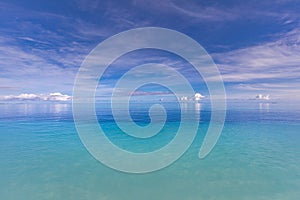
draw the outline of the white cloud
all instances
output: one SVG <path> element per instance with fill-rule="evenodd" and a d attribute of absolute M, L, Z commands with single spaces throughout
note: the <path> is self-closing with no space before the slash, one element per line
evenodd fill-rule
<path fill-rule="evenodd" d="M 30 94 L 24 93 L 17 95 L 8 95 L 1 97 L 0 96 L 0 100 L 9 101 L 15 101 L 13 100 L 19 101 L 17 100 L 22 101 L 26 100 L 35 101 L 67 101 L 71 100 L 72 97 L 68 95 L 59 93 L 60 92 L 54 92 L 56 93 L 44 94 Z"/>
<path fill-rule="evenodd" d="M 195 93 L 194 98 L 196 99 L 194 100 L 199 100 L 203 98 L 205 98 L 205 96 L 203 96 L 203 95 L 199 93 Z"/>
<path fill-rule="evenodd" d="M 48 94 L 44 100 L 57 101 L 66 101 L 71 100 L 71 96 L 65 94 L 57 93 L 50 93 L 49 96 Z"/>
<path fill-rule="evenodd" d="M 181 101 L 199 101 L 205 98 L 205 96 L 203 96 L 203 95 L 199 93 L 194 93 L 196 94 L 192 97 L 183 96 L 178 99 Z"/>
<path fill-rule="evenodd" d="M 270 95 L 265 95 L 259 94 L 257 95 L 256 95 L 255 99 L 258 100 L 270 100 Z"/>

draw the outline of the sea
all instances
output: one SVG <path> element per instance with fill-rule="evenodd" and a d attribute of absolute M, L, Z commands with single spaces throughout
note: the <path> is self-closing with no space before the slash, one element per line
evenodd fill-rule
<path fill-rule="evenodd" d="M 81 141 L 76 129 L 73 116 L 71 103 L 53 102 L 49 103 L 41 102 L 0 103 L 0 199 L 7 200 L 27 199 L 32 200 L 87 200 L 227 200 L 298 200 L 300 196 L 300 104 L 295 102 L 244 100 L 229 100 L 227 104 L 225 124 L 221 136 L 209 155 L 202 159 L 198 157 L 199 151 L 209 125 L 211 116 L 211 107 L 209 102 L 188 102 L 184 105 L 187 112 L 191 115 L 199 115 L 199 125 L 196 136 L 191 145 L 181 157 L 169 166 L 153 172 L 139 174 L 122 172 L 107 166 L 92 156 Z M 167 118 L 164 126 L 157 138 L 145 139 L 132 139 L 118 127 L 113 116 L 108 102 L 100 102 L 95 105 L 99 124 L 109 139 L 116 145 L 128 151 L 139 153 L 153 151 L 162 147 L 174 138 L 181 118 L 180 102 L 132 102 L 130 109 L 130 113 L 134 122 L 140 126 L 144 126 L 151 123 L 148 110 L 152 103 L 161 104 L 166 108 Z"/>

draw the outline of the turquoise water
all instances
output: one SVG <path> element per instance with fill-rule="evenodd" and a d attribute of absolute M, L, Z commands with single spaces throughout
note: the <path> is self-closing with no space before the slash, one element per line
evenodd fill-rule
<path fill-rule="evenodd" d="M 300 112 L 299 105 L 288 103 L 264 103 L 252 101 L 229 102 L 225 126 L 219 141 L 209 156 L 202 160 L 198 159 L 198 153 L 209 122 L 210 115 L 209 104 L 205 102 L 200 105 L 187 105 L 187 111 L 200 116 L 200 127 L 195 141 L 185 154 L 171 166 L 158 171 L 146 174 L 129 174 L 116 171 L 105 166 L 91 156 L 82 144 L 76 131 L 72 116 L 72 109 L 70 104 L 0 104 L 0 199 L 99 199 L 103 200 L 162 199 L 208 200 L 213 199 L 261 199 L 296 200 L 300 197 Z M 161 134 L 155 139 L 148 142 L 144 139 L 142 142 L 126 139 L 115 124 L 106 104 L 97 105 L 100 123 L 107 132 L 108 137 L 120 147 L 133 151 L 141 152 L 161 147 L 174 137 L 173 133 L 178 127 L 179 114 L 176 105 L 166 105 L 169 112 L 166 126 Z M 136 103 L 131 112 L 134 120 L 141 125 L 149 123 L 149 118 L 146 114 L 147 104 Z"/>

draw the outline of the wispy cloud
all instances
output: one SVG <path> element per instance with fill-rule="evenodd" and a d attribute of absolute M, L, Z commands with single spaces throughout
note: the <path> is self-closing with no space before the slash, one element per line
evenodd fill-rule
<path fill-rule="evenodd" d="M 275 35 L 276 39 L 273 41 L 260 44 L 223 53 L 213 54 L 213 57 L 217 63 L 227 87 L 227 93 L 236 93 L 240 96 L 247 95 L 247 93 L 253 95 L 259 92 L 271 93 L 276 98 L 286 97 L 291 98 L 300 98 L 300 29 L 295 29 L 291 31 Z"/>
<path fill-rule="evenodd" d="M 173 11 L 178 13 L 179 14 L 188 16 L 193 18 L 196 19 L 206 20 L 217 21 L 231 20 L 236 18 L 236 16 L 231 12 L 227 12 L 230 10 L 219 9 L 218 7 L 214 6 L 199 6 L 199 4 L 197 4 L 189 2 L 183 3 L 181 0 L 181 3 L 173 1 L 165 1 L 167 2 L 166 6 L 169 10 L 171 8 L 175 9 Z"/>
<path fill-rule="evenodd" d="M 174 17 L 178 20 L 188 20 L 188 23 L 181 25 L 184 26 L 188 26 L 192 24 L 204 24 L 218 22 L 229 22 L 243 20 L 259 20 L 260 22 L 270 20 L 282 23 L 291 23 L 300 19 L 298 9 L 286 9 L 284 5 L 295 2 L 291 0 L 283 1 L 284 0 L 272 1 L 258 1 L 254 3 L 253 2 L 237 1 L 228 2 L 216 1 L 193 1 L 167 0 L 158 2 L 149 0 L 140 0 L 138 1 L 133 1 L 132 6 L 137 9 L 143 9 L 143 11 L 150 15 L 155 13 L 159 13 L 166 18 Z"/>
<path fill-rule="evenodd" d="M 100 26 L 94 23 L 81 19 L 81 17 L 74 17 L 42 10 L 41 11 L 31 10 L 17 4 L 0 2 L 0 7 L 2 19 L 0 19 L 2 25 L 0 28 L 0 85 L 3 86 L 0 94 L 9 94 L 12 92 L 48 92 L 55 90 L 71 93 L 75 76 L 77 71 L 85 57 L 95 46 L 105 38 L 115 33 L 114 27 L 108 26 Z M 83 2 L 79 1 L 75 6 L 82 7 Z M 15 91 L 11 91 L 8 87 L 15 88 Z M 98 7 L 98 3 L 92 6 Z"/>
<path fill-rule="evenodd" d="M 27 51 L 22 48 L 13 40 L 8 38 L 0 37 L 0 81 L 0 85 L 5 85 L 11 87 L 17 88 L 22 91 L 42 91 L 50 87 L 53 89 L 60 89 L 67 84 L 72 84 L 76 73 L 76 69 L 72 68 L 64 68 L 54 63 L 49 59 L 47 59 L 47 53 L 49 58 L 56 55 L 50 51 L 40 52 L 43 54 L 35 54 Z"/>
<path fill-rule="evenodd" d="M 168 0 L 159 2 L 147 0 L 143 0 L 141 1 L 134 1 L 133 5 L 140 9 L 141 8 L 147 8 L 147 12 L 152 13 L 160 13 L 160 15 L 164 15 L 166 17 L 178 17 L 183 19 L 188 17 L 191 21 L 189 23 L 194 22 L 205 21 L 203 20 L 210 21 L 223 21 L 236 19 L 237 16 L 232 12 L 231 13 L 229 8 L 228 10 L 215 5 L 208 5 L 204 6 L 198 1 L 191 1 L 187 2 L 183 1 L 176 1 Z"/>
<path fill-rule="evenodd" d="M 280 36 L 282 37 L 275 41 L 257 45 L 224 53 L 213 54 L 213 56 L 217 62 L 220 69 L 223 75 L 224 80 L 230 82 L 250 81 L 260 79 L 266 80 L 267 79 L 296 79 L 300 77 L 300 30 L 296 29 Z"/>

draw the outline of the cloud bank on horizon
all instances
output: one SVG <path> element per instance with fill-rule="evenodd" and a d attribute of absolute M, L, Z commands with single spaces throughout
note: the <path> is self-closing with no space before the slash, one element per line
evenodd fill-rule
<path fill-rule="evenodd" d="M 24 93 L 17 95 L 7 95 L 0 97 L 0 100 L 5 101 L 69 101 L 73 98 L 71 96 L 64 94 L 58 93 L 60 92 L 54 92 L 56 93 L 44 94 L 30 94 Z"/>
<path fill-rule="evenodd" d="M 233 0 L 225 1 L 179 1 L 175 0 L 159 1 L 142 0 L 138 1 L 102 1 L 76 0 L 72 3 L 62 0 L 59 5 L 47 0 L 38 5 L 34 0 L 24 1 L 14 1 L 2 0 L 0 6 L 0 95 L 8 100 L 25 99 L 31 99 L 48 100 L 55 99 L 59 101 L 70 98 L 76 73 L 85 57 L 98 43 L 119 32 L 133 28 L 149 26 L 155 26 L 173 29 L 188 35 L 200 43 L 210 54 L 217 64 L 224 80 L 227 94 L 229 98 L 250 98 L 258 94 L 271 94 L 273 98 L 300 99 L 300 2 L 296 0 L 249 1 L 245 2 Z M 125 58 L 107 73 L 107 78 L 97 92 L 101 96 L 109 95 L 119 74 L 126 70 L 125 65 L 135 65 L 154 60 L 174 66 L 188 76 L 195 86 L 204 96 L 210 96 L 201 85 L 206 84 L 201 80 L 197 79 L 184 63 L 174 61 L 173 57 L 165 57 L 147 52 L 136 58 L 132 57 Z M 149 91 L 140 91 L 141 94 L 157 94 L 161 91 L 151 90 Z M 49 93 L 53 91 L 60 91 L 55 95 Z"/>

